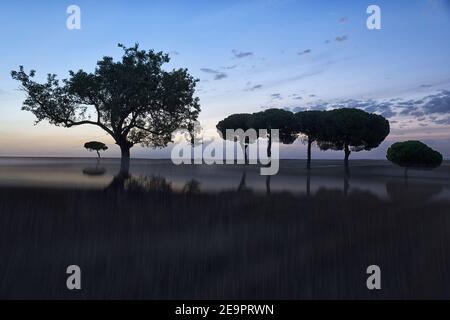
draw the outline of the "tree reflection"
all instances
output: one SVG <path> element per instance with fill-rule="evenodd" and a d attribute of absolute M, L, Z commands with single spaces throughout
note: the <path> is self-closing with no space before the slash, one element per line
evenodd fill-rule
<path fill-rule="evenodd" d="M 98 162 L 97 165 L 94 167 L 88 167 L 83 169 L 83 174 L 89 176 L 103 176 L 106 172 L 106 168 L 102 167 L 99 167 L 99 166 Z"/>
<path fill-rule="evenodd" d="M 243 191 L 248 189 L 246 185 L 246 180 L 247 174 L 246 169 L 245 167 L 239 184 L 237 190 L 239 191 Z"/>
<path fill-rule="evenodd" d="M 441 184 L 421 183 L 411 183 L 410 181 L 406 182 L 406 180 L 402 182 L 398 181 L 390 181 L 386 183 L 386 191 L 389 197 L 392 201 L 401 202 L 407 202 L 411 203 L 424 202 L 424 203 L 430 201 L 432 197 L 438 194 L 443 190 L 443 186 Z"/>
<path fill-rule="evenodd" d="M 200 182 L 194 179 L 192 179 L 185 184 L 182 190 L 183 193 L 188 194 L 199 194 L 201 191 L 200 186 Z"/>

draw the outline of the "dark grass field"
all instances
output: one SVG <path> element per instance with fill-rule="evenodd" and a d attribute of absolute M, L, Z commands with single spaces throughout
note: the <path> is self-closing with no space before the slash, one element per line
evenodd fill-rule
<path fill-rule="evenodd" d="M 293 299 L 404 299 L 409 298 L 450 299 L 450 172 L 448 164 L 433 172 L 412 172 L 408 181 L 403 180 L 402 171 L 383 161 L 353 161 L 351 177 L 345 179 L 339 161 L 317 161 L 309 178 L 304 169 L 304 161 L 283 161 L 280 174 L 269 179 L 258 176 L 258 167 L 230 166 L 175 167 L 166 161 L 135 161 L 132 165 L 132 178 L 125 180 L 113 179 L 118 165 L 115 160 L 103 160 L 104 173 L 93 176 L 82 172 L 96 161 L 71 159 L 21 160 L 3 158 L 0 165 L 0 298 L 53 299 Z M 80 265 L 82 272 L 82 291 L 69 291 L 66 287 L 66 267 L 73 264 Z M 366 268 L 373 264 L 379 265 L 382 273 L 382 291 L 369 291 L 366 286 Z"/>

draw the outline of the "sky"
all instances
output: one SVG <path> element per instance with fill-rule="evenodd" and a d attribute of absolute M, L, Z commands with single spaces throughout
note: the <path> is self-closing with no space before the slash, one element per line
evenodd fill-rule
<path fill-rule="evenodd" d="M 0 13 L 0 138 L 0 156 L 90 156 L 83 148 L 84 141 L 102 140 L 111 147 L 106 156 L 118 156 L 119 152 L 112 139 L 97 127 L 59 128 L 44 122 L 34 126 L 34 115 L 20 109 L 26 94 L 18 90 L 19 84 L 11 79 L 10 72 L 22 64 L 26 70 L 36 69 L 38 81 L 45 79 L 47 73 L 55 73 L 61 78 L 68 78 L 68 71 L 82 69 L 93 73 L 97 61 L 104 56 L 120 57 L 122 52 L 117 43 L 131 46 L 138 42 L 141 48 L 167 52 L 172 58 L 166 69 L 183 67 L 200 80 L 196 94 L 199 98 L 202 110 L 199 119 L 206 136 L 214 137 L 216 123 L 232 113 L 255 112 L 274 107 L 296 111 L 312 109 L 330 109 L 340 107 L 356 107 L 385 116 L 391 122 L 391 133 L 379 148 L 354 154 L 352 158 L 383 159 L 389 145 L 397 141 L 420 139 L 450 159 L 450 0 L 374 0 L 370 1 L 270 0 L 183 1 L 179 0 L 125 1 L 19 1 L 2 2 Z M 170 148 L 156 150 L 137 146 L 132 150 L 132 156 L 142 158 L 165 158 L 170 156 Z M 366 25 L 368 5 L 379 5 L 381 12 L 381 30 L 369 30 Z M 69 30 L 66 26 L 68 5 L 77 5 L 81 10 L 81 30 Z M 281 158 L 305 158 L 305 147 L 300 140 L 292 145 L 281 147 Z M 341 152 L 315 150 L 313 156 L 321 158 L 342 158 Z"/>

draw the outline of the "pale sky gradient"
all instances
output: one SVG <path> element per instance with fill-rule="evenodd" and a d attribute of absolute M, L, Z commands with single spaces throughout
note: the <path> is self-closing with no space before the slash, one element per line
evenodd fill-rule
<path fill-rule="evenodd" d="M 34 115 L 20 110 L 24 95 L 10 76 L 10 71 L 23 64 L 27 70 L 36 69 L 38 79 L 44 79 L 47 73 L 56 73 L 62 78 L 67 77 L 69 70 L 93 71 L 96 61 L 106 55 L 120 58 L 119 42 L 129 46 L 139 41 L 141 48 L 166 51 L 173 59 L 168 67 L 184 67 L 201 80 L 197 94 L 200 98 L 202 109 L 200 120 L 203 127 L 213 133 L 216 122 L 230 114 L 240 112 L 255 112 L 270 107 L 288 108 L 292 110 L 354 106 L 382 114 L 391 120 L 391 134 L 381 147 L 373 151 L 353 154 L 352 158 L 384 158 L 386 148 L 394 141 L 420 139 L 450 157 L 450 0 L 392 0 L 360 1 L 288 0 L 166 1 L 15 1 L 2 4 L 0 14 L 0 43 L 0 156 L 90 156 L 81 146 L 88 140 L 104 140 L 110 147 L 107 156 L 118 156 L 118 150 L 111 139 L 98 128 L 86 126 L 68 129 L 54 127 L 44 123 L 34 126 Z M 371 4 L 380 5 L 382 14 L 382 30 L 367 30 L 366 25 L 366 7 Z M 81 30 L 71 31 L 66 28 L 66 9 L 71 3 L 81 7 Z M 304 146 L 299 142 L 281 149 L 281 158 L 305 158 Z M 169 151 L 135 147 L 132 156 L 145 158 L 168 157 Z M 342 153 L 316 151 L 314 156 L 322 158 L 342 158 Z"/>

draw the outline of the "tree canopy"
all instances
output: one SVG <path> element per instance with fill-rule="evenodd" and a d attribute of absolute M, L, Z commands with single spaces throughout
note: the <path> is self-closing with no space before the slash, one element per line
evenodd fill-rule
<path fill-rule="evenodd" d="M 405 168 L 405 176 L 407 173 L 407 169 L 413 167 L 411 168 L 433 169 L 438 167 L 442 164 L 443 158 L 442 154 L 434 150 L 425 144 L 419 141 L 406 141 L 404 142 L 398 142 L 391 145 L 387 151 L 386 155 L 387 159 L 395 164 Z"/>
<path fill-rule="evenodd" d="M 249 143 L 253 143 L 256 141 L 246 134 L 245 136 L 245 131 L 252 129 L 252 115 L 248 113 L 241 113 L 239 114 L 233 114 L 220 121 L 216 126 L 217 130 L 222 134 L 223 139 L 228 139 L 232 141 L 236 141 L 240 143 L 243 148 L 245 162 L 247 165 L 248 161 L 247 148 Z M 226 129 L 239 130 L 239 129 L 243 130 L 242 134 L 236 134 L 232 136 L 227 136 Z"/>
<path fill-rule="evenodd" d="M 279 141 L 284 144 L 291 144 L 297 139 L 298 135 L 296 128 L 296 123 L 294 115 L 291 111 L 280 109 L 273 108 L 267 110 L 255 113 L 252 116 L 252 124 L 255 130 L 259 130 L 264 129 L 268 130 L 268 142 L 267 153 L 268 157 L 271 157 L 271 153 L 272 137 L 270 130 L 273 129 L 279 129 Z"/>
<path fill-rule="evenodd" d="M 226 133 L 226 129 L 231 129 L 236 130 L 241 129 L 245 131 L 252 128 L 252 115 L 248 113 L 241 113 L 239 114 L 233 114 L 220 121 L 216 126 L 216 127 L 219 131 L 224 139 L 227 138 Z M 234 138 L 231 140 L 235 140 Z"/>
<path fill-rule="evenodd" d="M 368 113 L 362 110 L 353 108 L 344 108 L 327 111 L 324 120 L 323 134 L 318 144 L 320 149 L 325 150 L 331 149 L 334 150 L 344 150 L 345 154 L 345 159 L 344 161 L 346 169 L 348 170 L 348 161 L 351 151 L 355 151 L 370 150 L 379 146 L 389 134 L 390 130 L 389 121 L 380 115 Z"/>
<path fill-rule="evenodd" d="M 171 140 L 171 133 L 179 128 L 190 129 L 189 123 L 196 120 L 200 111 L 199 99 L 194 96 L 197 81 L 189 74 L 187 69 L 175 69 L 167 72 L 161 67 L 170 60 L 168 55 L 161 52 L 140 50 L 137 44 L 129 48 L 118 44 L 125 51 L 120 61 L 115 61 L 110 57 L 104 57 L 98 62 L 94 72 L 90 73 L 82 70 L 69 72 L 69 78 L 59 81 L 56 75 L 49 74 L 45 83 L 34 82 L 35 71 L 25 72 L 23 66 L 11 73 L 12 78 L 19 81 L 27 96 L 22 109 L 32 112 L 36 117 L 37 122 L 45 120 L 56 126 L 71 127 L 82 125 L 91 125 L 98 126 L 112 136 L 121 149 L 123 167 L 127 167 L 130 154 L 130 148 L 137 144 L 153 147 L 165 147 Z"/>
<path fill-rule="evenodd" d="M 90 151 L 94 151 L 97 152 L 98 158 L 100 158 L 100 151 L 104 151 L 108 150 L 108 148 L 104 143 L 96 141 L 89 141 L 91 142 L 86 142 L 83 147 Z"/>
<path fill-rule="evenodd" d="M 275 129 L 279 129 L 279 142 L 286 144 L 292 144 L 297 139 L 296 122 L 293 113 L 290 111 L 274 108 L 252 114 L 244 113 L 231 115 L 218 123 L 216 127 L 221 133 L 224 139 L 226 139 L 226 129 L 232 129 L 234 130 L 241 129 L 245 132 L 249 129 L 254 129 L 256 132 L 256 138 L 259 138 L 259 130 L 267 130 L 268 145 L 267 152 L 268 157 L 271 157 L 271 149 L 273 137 L 270 130 Z M 236 137 L 231 140 L 238 138 L 239 142 L 243 143 L 247 147 L 249 143 L 253 143 L 256 141 L 250 141 L 248 136 L 243 136 L 242 138 Z"/>

